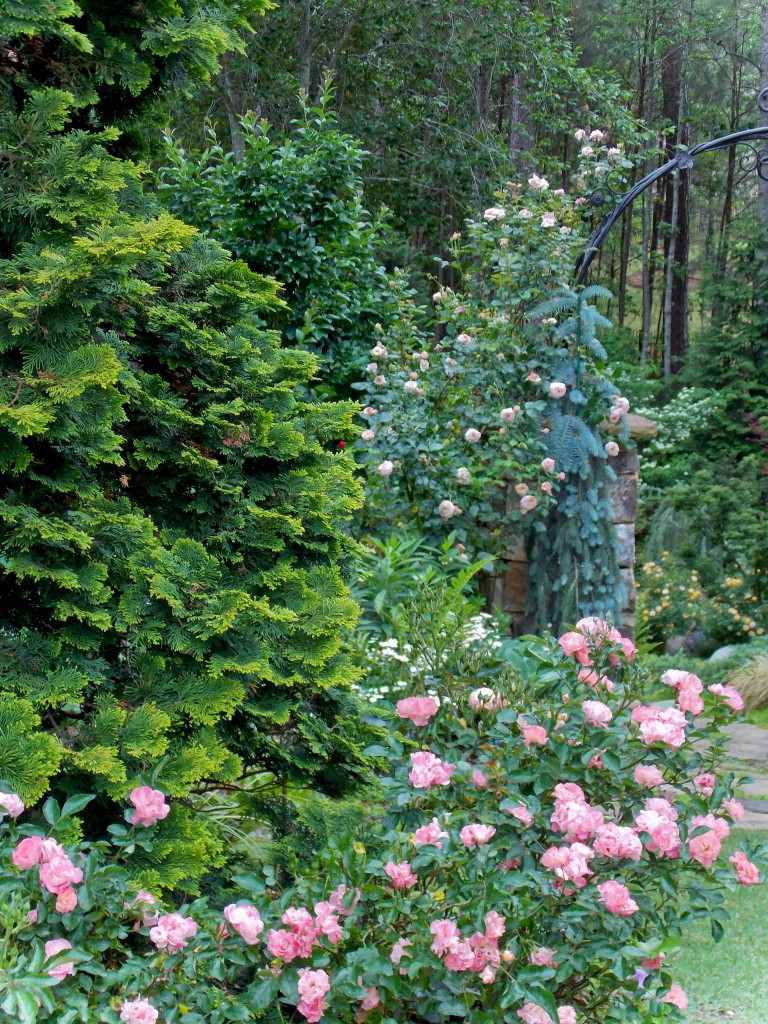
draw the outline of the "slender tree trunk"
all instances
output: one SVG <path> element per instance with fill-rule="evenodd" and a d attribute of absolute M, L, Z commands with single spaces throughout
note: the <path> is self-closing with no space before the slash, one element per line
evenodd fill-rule
<path fill-rule="evenodd" d="M 656 188 L 648 188 L 643 192 L 642 219 L 642 316 L 641 339 L 641 363 L 647 363 L 650 356 L 652 326 L 653 286 L 653 256 L 656 244 L 655 221 L 654 215 Z M 655 3 L 651 3 L 646 15 L 646 34 L 648 41 L 645 48 L 646 59 L 643 77 L 643 114 L 650 121 L 654 108 L 655 68 L 655 53 L 657 26 Z M 643 175 L 651 172 L 654 158 L 650 152 L 643 163 Z"/>
<path fill-rule="evenodd" d="M 240 159 L 244 151 L 245 146 L 241 118 L 244 112 L 240 109 L 240 105 L 233 82 L 229 57 L 225 56 L 222 62 L 222 69 L 220 75 L 220 80 L 223 86 L 223 98 L 229 125 L 233 157 L 236 161 Z"/>
<path fill-rule="evenodd" d="M 762 92 L 768 89 L 768 0 L 763 0 L 760 9 L 760 25 L 761 29 L 760 48 L 760 87 L 766 109 L 764 109 L 762 123 L 768 126 L 768 92 Z M 764 256 L 768 257 L 768 203 L 768 181 L 758 179 L 758 216 L 762 231 L 763 242 L 762 251 Z M 768 143 L 762 144 L 768 149 Z"/>
<path fill-rule="evenodd" d="M 508 121 L 507 144 L 509 155 L 514 161 L 516 170 L 520 170 L 522 160 L 521 105 L 520 97 L 522 85 L 522 77 L 520 71 L 516 68 L 512 74 L 508 87 L 507 100 Z"/>
<path fill-rule="evenodd" d="M 736 147 L 729 147 L 727 151 L 727 165 L 724 197 L 716 246 L 715 263 L 715 280 L 722 280 L 726 267 L 727 231 L 732 219 L 733 207 L 733 197 L 736 163 Z M 731 77 L 731 98 L 729 122 L 729 132 L 737 131 L 739 122 L 739 76 L 738 72 L 740 61 L 738 33 L 738 12 L 734 10 L 734 32 Z M 720 314 L 721 294 L 719 289 L 715 289 L 711 312 L 711 320 L 717 320 Z"/>
<path fill-rule="evenodd" d="M 312 25 L 312 0 L 300 0 L 300 12 L 298 44 L 297 76 L 300 88 L 309 96 L 312 79 L 312 54 L 313 50 L 311 33 Z"/>

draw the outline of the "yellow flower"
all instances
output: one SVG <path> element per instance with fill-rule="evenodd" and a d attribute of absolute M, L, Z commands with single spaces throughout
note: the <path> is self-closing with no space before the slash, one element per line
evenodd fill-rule
<path fill-rule="evenodd" d="M 439 890 L 433 894 L 432 898 L 434 902 L 439 902 L 445 899 L 445 891 Z"/>
<path fill-rule="evenodd" d="M 359 842 L 355 842 L 353 845 L 354 852 L 362 856 L 366 854 L 366 849 L 364 845 Z"/>

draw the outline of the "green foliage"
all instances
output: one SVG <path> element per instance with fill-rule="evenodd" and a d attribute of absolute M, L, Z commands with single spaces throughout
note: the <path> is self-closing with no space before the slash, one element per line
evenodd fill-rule
<path fill-rule="evenodd" d="M 86 817 L 89 834 L 101 835 L 111 802 L 148 781 L 177 797 L 254 772 L 339 794 L 355 783 L 369 764 L 359 751 L 367 736 L 348 686 L 356 674 L 342 641 L 357 615 L 343 576 L 352 547 L 345 524 L 361 500 L 352 460 L 335 446 L 352 432 L 352 404 L 313 404 L 304 397 L 318 369 L 314 355 L 284 348 L 263 323 L 282 308 L 275 286 L 189 226 L 158 210 L 140 188 L 142 169 L 115 155 L 120 133 L 110 126 L 92 131 L 83 103 L 94 117 L 119 94 L 125 102 L 182 70 L 197 79 L 231 40 L 221 26 L 238 27 L 254 4 L 152 5 L 128 16 L 120 6 L 100 20 L 92 5 L 27 8 L 15 31 L 21 63 L 15 92 L 4 78 L 0 90 L 10 112 L 2 121 L 4 208 L 0 288 L 0 352 L 5 373 L 0 383 L 0 772 L 30 801 L 52 784 L 58 793 L 85 786 L 99 795 Z M 180 805 L 161 826 L 143 869 L 157 885 L 193 887 L 201 872 L 223 860 L 223 840 L 212 824 Z M 56 78 L 71 80 L 71 91 L 50 87 L 46 66 L 56 57 Z M 45 59 L 31 59 L 38 44 Z"/>
<path fill-rule="evenodd" d="M 223 149 L 212 127 L 207 130 L 208 148 L 201 154 L 189 154 L 171 137 L 165 153 L 171 163 L 162 169 L 160 192 L 168 209 L 223 243 L 255 271 L 270 274 L 280 282 L 286 305 L 273 313 L 270 321 L 288 344 L 308 347 L 322 356 L 326 389 L 343 391 L 362 371 L 375 323 L 391 321 L 396 308 L 384 269 L 377 263 L 376 252 L 381 243 L 379 226 L 363 207 L 360 194 L 363 153 L 358 142 L 339 130 L 336 115 L 328 108 L 332 93 L 327 87 L 314 108 L 303 102 L 300 115 L 286 136 L 249 114 L 241 120 L 244 150 L 238 158 Z"/>

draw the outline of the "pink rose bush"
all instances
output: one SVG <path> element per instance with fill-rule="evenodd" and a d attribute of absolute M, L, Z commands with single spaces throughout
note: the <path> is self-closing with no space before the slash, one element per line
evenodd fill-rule
<path fill-rule="evenodd" d="M 529 1024 L 678 1021 L 688 1000 L 675 977 L 675 950 L 682 916 L 714 911 L 712 928 L 719 934 L 724 917 L 707 894 L 761 883 L 768 860 L 765 849 L 730 833 L 743 811 L 733 793 L 739 782 L 711 742 L 720 724 L 733 720 L 733 706 L 692 679 L 666 681 L 675 694 L 674 717 L 637 699 L 646 682 L 633 646 L 602 621 L 589 618 L 559 641 L 526 639 L 515 646 L 515 675 L 500 675 L 484 694 L 435 682 L 436 706 L 390 704 L 391 730 L 376 754 L 391 765 L 381 784 L 384 806 L 366 802 L 366 833 L 337 835 L 303 864 L 292 882 L 254 866 L 231 883 L 243 888 L 219 907 L 202 897 L 180 905 L 166 898 L 146 862 L 165 797 L 129 797 L 128 828 L 117 826 L 99 844 L 73 844 L 67 816 L 50 815 L 47 835 L 25 811 L 0 823 L 0 892 L 15 958 L 0 985 L 0 999 L 26 1000 L 42 1024 L 53 1024 L 62 1006 L 82 1005 L 93 1019 L 149 1024 L 170 1020 L 180 1004 L 202 1019 L 246 1019 L 277 1002 L 287 1019 L 354 1024 L 385 1019 L 468 1019 L 474 1024 L 496 1024 L 500 1018 Z M 643 726 L 660 722 L 671 733 L 644 735 Z M 683 692 L 703 700 L 703 712 L 689 708 Z M 545 742 L 532 741 L 526 730 L 542 729 Z M 8 1014 L 26 1020 L 15 1001 Z"/>

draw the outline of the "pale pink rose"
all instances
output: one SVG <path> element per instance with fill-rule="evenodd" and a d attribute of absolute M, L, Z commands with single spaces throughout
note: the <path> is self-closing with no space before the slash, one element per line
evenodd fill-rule
<path fill-rule="evenodd" d="M 645 803 L 645 810 L 657 813 L 663 820 L 678 821 L 679 814 L 672 801 L 663 797 L 649 797 Z"/>
<path fill-rule="evenodd" d="M 662 682 L 677 689 L 689 689 L 695 692 L 700 693 L 703 689 L 703 685 L 698 676 L 688 671 L 672 669 L 664 672 L 661 677 Z"/>
<path fill-rule="evenodd" d="M 120 1020 L 126 1024 L 155 1024 L 158 1019 L 159 1011 L 151 1005 L 147 999 L 137 998 L 122 1003 L 120 1007 Z"/>
<path fill-rule="evenodd" d="M 368 442 L 374 440 L 375 436 L 375 432 L 371 429 L 365 429 L 360 435 L 362 440 Z"/>
<path fill-rule="evenodd" d="M 520 506 L 523 511 L 532 511 L 537 506 L 538 502 L 537 498 L 531 494 L 527 494 L 520 498 Z"/>
<path fill-rule="evenodd" d="M 730 827 L 724 818 L 715 817 L 711 812 L 704 816 L 692 816 L 690 829 L 701 827 L 712 829 L 720 840 L 726 839 L 730 833 Z"/>
<path fill-rule="evenodd" d="M 465 345 L 471 343 L 473 339 L 468 333 L 462 333 L 457 336 L 457 341 Z"/>
<path fill-rule="evenodd" d="M 64 951 L 72 948 L 71 942 L 63 938 L 46 941 L 44 945 L 45 955 L 45 961 L 51 959 Z M 50 968 L 47 972 L 49 975 L 59 981 L 74 973 L 74 962 L 64 962 Z"/>
<path fill-rule="evenodd" d="M 385 346 L 378 341 L 370 351 L 370 355 L 376 359 L 386 357 L 387 353 L 387 350 Z"/>
<path fill-rule="evenodd" d="M 555 467 L 555 461 L 551 458 L 547 457 L 541 461 L 541 468 L 548 472 L 554 471 Z"/>
<path fill-rule="evenodd" d="M 640 785 L 646 788 L 654 788 L 663 784 L 663 774 L 656 766 L 652 765 L 641 764 L 636 766 L 634 772 L 634 779 Z"/>
<path fill-rule="evenodd" d="M 684 991 L 678 983 L 673 983 L 667 993 L 659 1001 L 671 1004 L 684 1011 L 688 1006 L 688 997 Z"/>
<path fill-rule="evenodd" d="M 441 291 L 436 291 L 438 292 L 433 293 L 432 298 L 433 302 L 437 304 L 443 299 L 443 295 Z"/>
<path fill-rule="evenodd" d="M 67 913 L 72 911 L 77 905 L 78 900 L 76 891 L 72 887 L 68 887 L 58 894 L 55 906 L 56 911 L 60 913 Z"/>
<path fill-rule="evenodd" d="M 375 415 L 377 410 L 374 407 L 368 406 L 364 408 L 363 413 L 364 415 L 369 416 Z"/>
<path fill-rule="evenodd" d="M 653 706 L 639 705 L 633 708 L 631 716 L 633 721 L 638 724 L 657 718 L 659 713 L 659 709 Z"/>
<path fill-rule="evenodd" d="M 584 129 L 580 128 L 574 134 L 575 139 L 578 141 L 583 141 L 587 137 L 587 133 Z"/>
<path fill-rule="evenodd" d="M 518 1017 L 523 1021 L 523 1024 L 554 1024 L 551 1017 L 545 1010 L 533 1003 L 527 1002 L 517 1013 Z"/>
<path fill-rule="evenodd" d="M 510 407 L 506 407 L 501 410 L 500 417 L 504 423 L 510 423 L 514 421 L 517 415 L 514 408 Z"/>
<path fill-rule="evenodd" d="M 528 179 L 528 184 L 530 188 L 536 191 L 546 191 L 549 187 L 548 180 L 535 174 Z"/>
<path fill-rule="evenodd" d="M 737 689 L 730 685 L 714 684 L 707 687 L 708 691 L 718 696 L 724 697 L 724 703 L 735 711 L 740 711 L 744 709 L 744 701 Z"/>
<path fill-rule="evenodd" d="M 486 966 L 482 971 L 480 975 L 480 980 L 485 984 L 490 984 L 494 982 L 496 977 L 496 971 L 492 968 L 490 966 Z"/>
<path fill-rule="evenodd" d="M 585 635 L 580 632 L 571 631 L 565 633 L 559 637 L 558 642 L 559 645 L 566 655 L 572 656 L 583 665 L 591 664 L 588 641 Z"/>
<path fill-rule="evenodd" d="M 25 809 L 25 805 L 21 799 L 14 793 L 5 794 L 0 792 L 0 818 L 6 813 L 15 820 Z"/>
<path fill-rule="evenodd" d="M 450 970 L 461 972 L 469 970 L 473 967 L 475 960 L 475 953 L 471 945 L 468 941 L 459 941 L 454 948 L 445 956 L 444 961 L 445 966 Z"/>
<path fill-rule="evenodd" d="M 397 863 L 390 861 L 385 865 L 385 872 L 392 881 L 394 889 L 406 889 L 411 887 L 417 883 L 417 877 L 413 872 L 409 861 Z"/>
<path fill-rule="evenodd" d="M 495 911 L 490 911 L 485 914 L 484 921 L 486 931 L 485 934 L 488 939 L 499 939 L 504 935 L 506 928 L 506 919 Z"/>
<path fill-rule="evenodd" d="M 379 374 L 373 378 L 373 382 L 374 386 L 383 386 L 387 383 L 386 379 L 383 375 Z"/>
<path fill-rule="evenodd" d="M 131 901 L 124 904 L 124 909 L 129 910 L 135 910 L 141 912 L 142 916 L 142 923 L 144 927 L 151 927 L 157 924 L 158 918 L 158 914 L 152 910 L 156 905 L 157 901 L 152 894 L 144 890 L 139 890 Z"/>
<path fill-rule="evenodd" d="M 457 483 L 464 485 L 469 484 L 471 480 L 471 475 L 469 470 L 465 467 L 459 467 L 456 472 L 456 477 Z"/>
<path fill-rule="evenodd" d="M 503 219 L 505 215 L 505 209 L 498 207 L 492 207 L 485 210 L 483 215 L 486 222 L 491 222 Z"/>
<path fill-rule="evenodd" d="M 605 136 L 604 132 L 600 130 L 596 129 L 591 131 L 589 135 L 590 140 L 600 143 L 604 140 Z"/>
<path fill-rule="evenodd" d="M 607 150 L 607 158 L 611 160 L 618 159 L 621 155 L 621 150 L 617 147 L 612 147 Z"/>
<path fill-rule="evenodd" d="M 604 822 L 603 814 L 599 810 L 591 808 L 584 800 L 556 800 L 554 813 L 551 818 L 551 826 L 554 830 L 563 832 L 568 842 L 588 840 Z"/>
<path fill-rule="evenodd" d="M 666 708 L 662 710 L 651 708 L 651 714 L 641 720 L 639 728 L 641 738 L 648 745 L 659 742 L 666 744 L 674 749 L 679 748 L 686 740 L 685 728 L 686 720 L 683 712 L 676 708 Z M 634 708 L 632 715 L 633 719 L 637 721 L 636 713 L 642 709 Z"/>
<path fill-rule="evenodd" d="M 704 709 L 704 702 L 700 695 L 692 689 L 688 688 L 680 688 L 676 702 L 678 707 L 683 711 L 698 715 L 702 713 Z"/>
<path fill-rule="evenodd" d="M 574 783 L 558 783 L 554 788 L 553 793 L 556 803 L 560 803 L 568 801 L 575 801 L 586 802 L 586 797 L 581 787 Z"/>
<path fill-rule="evenodd" d="M 406 948 L 412 946 L 412 942 L 406 938 L 396 940 L 389 957 L 390 961 L 397 966 L 406 954 L 405 952 Z"/>
<path fill-rule="evenodd" d="M 441 501 L 438 507 L 438 512 L 440 516 L 444 521 L 453 517 L 456 511 L 456 507 L 450 500 L 446 499 Z"/>
<path fill-rule="evenodd" d="M 14 865 L 18 868 L 23 870 L 39 864 L 42 858 L 43 848 L 43 841 L 40 836 L 34 835 L 23 839 L 19 842 L 14 851 L 11 858 Z"/>
<path fill-rule="evenodd" d="M 426 725 L 431 717 L 438 711 L 439 706 L 435 698 L 415 696 L 398 701 L 397 706 L 397 713 L 400 718 L 406 718 L 412 721 L 414 725 L 421 727 Z"/>
<path fill-rule="evenodd" d="M 410 758 L 412 767 L 408 777 L 414 788 L 428 789 L 436 785 L 446 786 L 450 784 L 451 775 L 452 775 L 456 765 L 442 761 L 428 750 L 411 753 Z"/>
<path fill-rule="evenodd" d="M 480 769 L 474 769 L 472 773 L 472 782 L 479 788 L 484 788 L 488 785 L 489 779 Z"/>
<path fill-rule="evenodd" d="M 334 945 L 338 943 L 343 937 L 343 932 L 336 912 L 336 908 L 328 901 L 323 901 L 314 905 L 316 919 L 314 924 L 314 928 L 316 937 L 323 935 Z"/>
<path fill-rule="evenodd" d="M 536 725 L 528 725 L 523 730 L 523 736 L 525 747 L 529 748 L 533 745 L 546 745 L 548 738 L 546 730 L 542 726 Z"/>
<path fill-rule="evenodd" d="M 377 471 L 381 477 L 386 478 L 392 475 L 394 469 L 394 465 L 390 460 L 385 460 L 377 466 Z"/>
<path fill-rule="evenodd" d="M 588 862 L 595 857 L 594 851 L 584 844 L 577 842 L 569 846 L 557 847 L 551 847 L 542 855 L 541 860 L 542 865 L 552 871 L 560 880 L 572 882 L 577 888 L 582 888 L 586 883 L 586 878 L 594 873 L 588 868 Z"/>
<path fill-rule="evenodd" d="M 721 839 L 713 829 L 702 834 L 695 836 L 688 840 L 688 847 L 691 857 L 708 869 L 709 869 L 717 858 L 721 850 Z"/>
<path fill-rule="evenodd" d="M 529 959 L 530 964 L 536 966 L 548 966 L 554 968 L 558 966 L 558 962 L 554 959 L 556 954 L 556 950 L 546 947 L 537 947 L 531 953 Z"/>
<path fill-rule="evenodd" d="M 612 823 L 605 823 L 598 828 L 592 844 L 595 852 L 605 856 L 619 859 L 640 860 L 643 848 L 642 843 L 632 828 Z"/>
<path fill-rule="evenodd" d="M 415 832 L 413 838 L 413 846 L 433 845 L 442 850 L 442 838 L 449 838 L 449 832 L 441 830 L 437 817 L 433 818 L 431 823 L 420 827 Z"/>
<path fill-rule="evenodd" d="M 541 220 L 541 226 L 545 228 L 550 228 L 556 226 L 556 218 L 554 213 L 550 212 L 543 213 Z"/>
<path fill-rule="evenodd" d="M 620 452 L 619 445 L 613 441 L 609 441 L 604 445 L 605 451 L 607 456 L 612 458 L 618 456 Z"/>
<path fill-rule="evenodd" d="M 593 155 L 594 151 L 591 146 L 587 145 L 581 148 L 581 154 L 586 157 Z"/>
<path fill-rule="evenodd" d="M 561 382 L 555 381 L 550 383 L 548 391 L 549 396 L 556 399 L 564 397 L 567 389 L 565 384 Z"/>
<path fill-rule="evenodd" d="M 324 998 L 330 988 L 330 979 L 324 970 L 311 970 L 307 968 L 300 968 L 298 972 L 299 977 L 298 990 L 301 997 L 297 1009 L 312 1024 L 316 1024 L 322 1017 L 327 1005 Z"/>
<path fill-rule="evenodd" d="M 563 1005 L 558 1008 L 558 1024 L 577 1024 L 576 1010 L 571 1005 Z"/>
<path fill-rule="evenodd" d="M 430 925 L 430 932 L 433 937 L 433 941 L 430 947 L 433 953 L 440 957 L 455 950 L 460 941 L 458 928 L 452 920 L 448 919 L 434 920 Z"/>
<path fill-rule="evenodd" d="M 27 916 L 27 920 L 30 925 L 37 923 L 38 919 L 38 912 L 37 908 L 33 908 L 28 912 Z"/>
<path fill-rule="evenodd" d="M 476 710 L 481 710 L 496 711 L 506 706 L 508 702 L 503 699 L 500 694 L 487 687 L 482 687 L 471 692 L 468 701 L 469 707 Z"/>
<path fill-rule="evenodd" d="M 462 842 L 465 847 L 480 846 L 486 844 L 495 835 L 496 831 L 494 827 L 476 823 L 468 825 L 461 829 L 460 836 Z"/>
<path fill-rule="evenodd" d="M 266 935 L 266 942 L 268 951 L 271 957 L 282 959 L 287 963 L 289 963 L 298 956 L 301 955 L 298 942 L 297 937 L 294 933 L 285 929 L 272 929 Z"/>
<path fill-rule="evenodd" d="M 693 780 L 694 785 L 703 795 L 707 797 L 711 796 L 716 785 L 716 776 L 710 773 L 706 773 L 695 776 Z"/>
<path fill-rule="evenodd" d="M 724 799 L 722 802 L 722 809 L 731 816 L 732 820 L 739 820 L 743 818 L 745 813 L 743 805 L 737 799 Z"/>
<path fill-rule="evenodd" d="M 161 791 L 146 786 L 134 788 L 129 796 L 130 802 L 134 805 L 135 809 L 131 817 L 131 822 L 146 827 L 151 827 L 159 820 L 164 819 L 170 811 L 170 807 L 165 801 L 165 796 Z"/>
<path fill-rule="evenodd" d="M 223 917 L 236 933 L 240 935 L 247 944 L 252 945 L 257 943 L 264 928 L 264 925 L 258 910 L 250 904 L 230 904 L 223 910 Z"/>
<path fill-rule="evenodd" d="M 608 880 L 598 885 L 599 901 L 603 903 L 609 912 L 622 916 L 629 916 L 639 909 L 638 905 L 631 897 L 629 889 L 624 885 L 614 880 Z"/>
<path fill-rule="evenodd" d="M 541 377 L 534 371 L 530 371 L 526 378 L 526 380 L 532 383 L 537 383 L 541 381 Z"/>
<path fill-rule="evenodd" d="M 562 235 L 566 236 L 572 234 L 572 228 L 565 225 L 560 227 L 559 232 Z"/>
<path fill-rule="evenodd" d="M 470 428 L 464 433 L 465 440 L 471 443 L 475 443 L 480 440 L 481 436 L 481 432 L 474 428 Z"/>
<path fill-rule="evenodd" d="M 547 494 L 552 493 L 553 487 L 552 483 L 548 481 L 543 481 L 540 486 L 541 491 Z"/>
<path fill-rule="evenodd" d="M 353 914 L 361 895 L 360 890 L 356 889 L 350 889 L 341 883 L 334 892 L 330 894 L 328 902 L 337 914 L 345 917 Z M 345 902 L 345 898 L 348 893 L 353 893 L 353 898 L 349 905 Z"/>
<path fill-rule="evenodd" d="M 366 1012 L 379 1006 L 381 1002 L 377 988 L 374 986 L 366 989 L 365 995 L 360 1002 L 360 1006 L 361 1010 Z"/>
<path fill-rule="evenodd" d="M 525 208 L 521 208 L 517 213 L 517 218 L 524 220 L 530 220 L 533 215 L 529 209 Z"/>
<path fill-rule="evenodd" d="M 171 954 L 179 951 L 187 945 L 189 939 L 195 936 L 199 927 L 192 918 L 185 918 L 176 913 L 159 916 L 157 925 L 150 929 L 149 938 L 158 948 Z"/>
<path fill-rule="evenodd" d="M 514 817 L 526 827 L 530 827 L 533 823 L 533 815 L 529 809 L 523 804 L 521 804 L 509 809 L 510 815 Z"/>
<path fill-rule="evenodd" d="M 742 851 L 738 851 L 729 857 L 729 861 L 733 864 L 740 884 L 745 885 L 759 884 L 760 881 L 758 868 L 750 861 Z"/>
<path fill-rule="evenodd" d="M 58 896 L 72 885 L 81 883 L 83 876 L 82 870 L 76 867 L 66 855 L 56 855 L 51 860 L 41 864 L 39 868 L 39 877 L 41 886 L 50 892 Z"/>
<path fill-rule="evenodd" d="M 584 712 L 586 721 L 593 726 L 604 727 L 612 720 L 613 714 L 609 706 L 600 701 L 589 700 L 582 702 L 582 708 Z"/>

